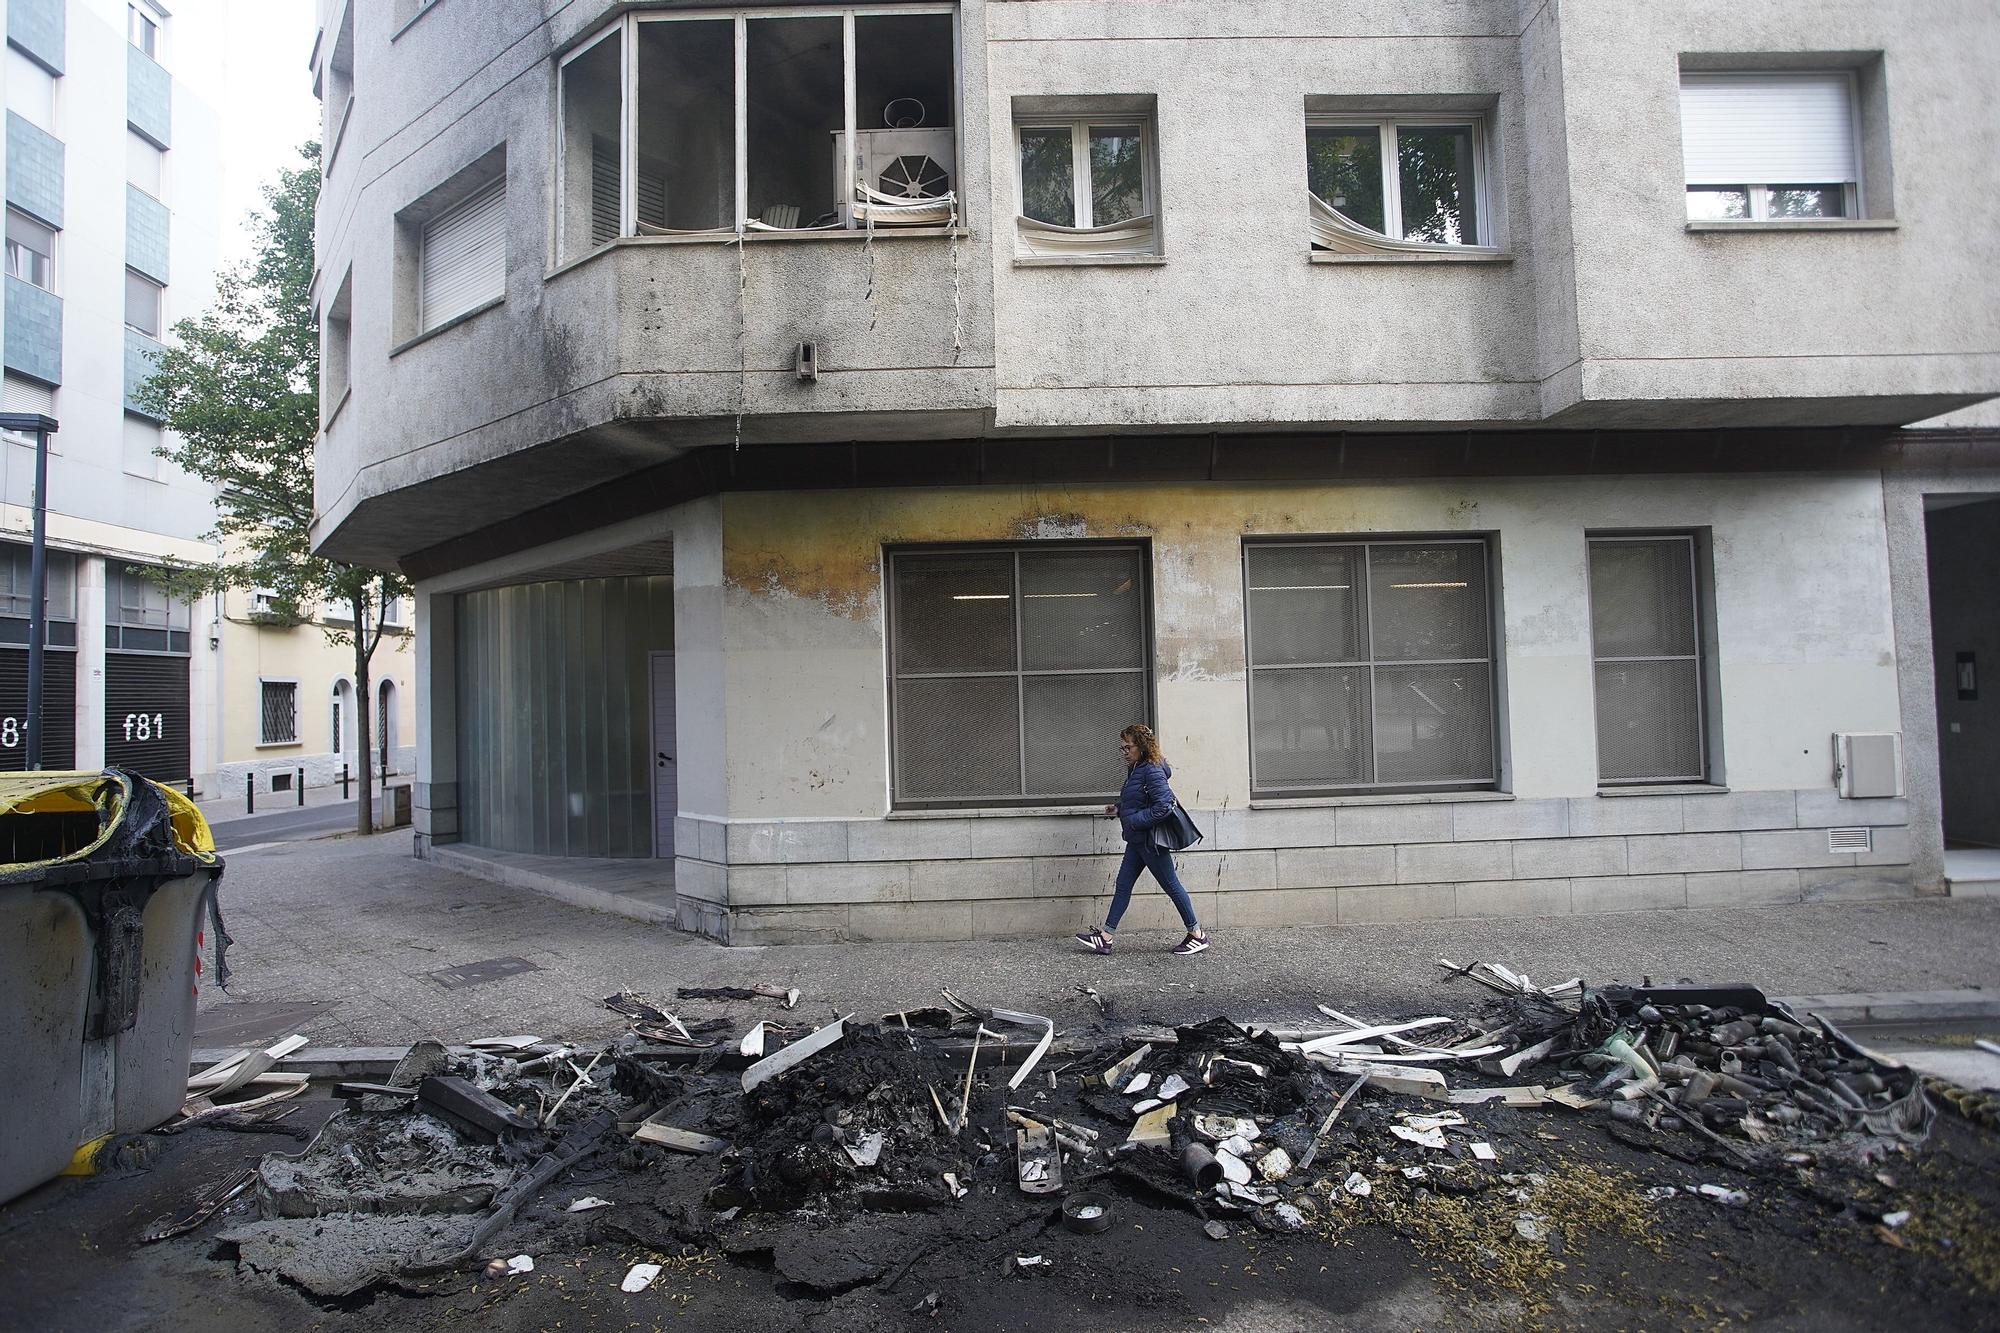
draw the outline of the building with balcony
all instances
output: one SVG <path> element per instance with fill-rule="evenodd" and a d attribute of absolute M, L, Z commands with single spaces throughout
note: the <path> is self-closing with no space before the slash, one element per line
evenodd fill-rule
<path fill-rule="evenodd" d="M 1152 722 L 1206 838 L 1181 871 L 1211 927 L 1892 897 L 1950 889 L 1958 845 L 2000 844 L 1993 667 L 2000 535 L 2000 233 L 1982 220 L 1999 182 L 1984 75 L 2000 57 L 2000 16 L 1976 1 L 1779 0 L 1756 8 L 1491 0 L 1217 5 L 1041 0 L 722 5 L 324 0 L 313 68 L 327 112 L 317 300 L 326 344 L 317 541 L 333 557 L 399 567 L 416 581 L 418 854 L 648 862 L 682 926 L 736 942 L 1060 933 L 1098 919 L 1119 841 L 1097 810 L 1119 784 L 1118 727 Z M 1131 924 L 1166 924 L 1166 902 L 1140 897 Z"/>
<path fill-rule="evenodd" d="M 220 45 L 201 37 L 200 18 L 176 19 L 148 0 L 5 0 L 5 142 L 0 161 L 6 208 L 6 293 L 0 324 L 6 411 L 42 413 L 59 421 L 48 461 L 49 629 L 45 682 L 44 766 L 89 769 L 114 763 L 174 784 L 215 772 L 219 667 L 201 611 L 165 597 L 136 570 L 167 560 L 202 562 L 214 559 L 212 490 L 156 455 L 163 428 L 131 399 L 171 322 L 205 307 L 214 292 L 220 164 L 218 118 L 196 90 L 212 79 Z M 0 770 L 24 766 L 30 541 L 35 465 L 34 437 L 5 436 L 0 454 Z"/>

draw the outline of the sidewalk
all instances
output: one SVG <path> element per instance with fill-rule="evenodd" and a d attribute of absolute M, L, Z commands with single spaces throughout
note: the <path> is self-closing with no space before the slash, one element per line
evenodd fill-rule
<path fill-rule="evenodd" d="M 251 813 L 247 808 L 244 790 L 240 781 L 233 790 L 198 798 L 196 803 L 209 823 L 213 824 L 242 818 Z M 309 809 L 326 805 L 352 801 L 358 798 L 360 783 L 357 775 L 344 798 L 338 781 L 325 785 L 307 786 L 303 807 Z M 254 813 L 258 815 L 302 808 L 297 791 L 274 792 L 262 789 L 269 784 L 263 783 L 257 793 Z M 411 776 L 392 773 L 389 780 L 392 784 L 411 781 Z M 375 780 L 376 790 L 380 790 L 382 782 L 378 774 Z"/>
<path fill-rule="evenodd" d="M 1268 1023 L 1315 1023 L 1317 1002 L 1371 1017 L 1480 1006 L 1492 993 L 1442 976 L 1437 958 L 1499 960 L 1539 980 L 1751 982 L 1774 996 L 2000 990 L 2000 899 L 1937 899 L 1736 909 L 1658 911 L 1587 917 L 1432 920 L 1386 925 L 1256 930 L 1223 935 L 1208 953 L 1183 959 L 1165 953 L 1179 934 L 1121 933 L 1116 955 L 1098 959 L 1060 938 L 927 945 L 861 944 L 734 948 L 415 861 L 407 830 L 360 839 L 291 843 L 230 858 L 221 900 L 234 941 L 230 995 L 203 987 L 204 1021 L 255 1020 L 260 1013 L 324 1046 L 371 1046 L 516 1033 L 603 1040 L 625 1026 L 598 1001 L 625 988 L 671 1002 L 675 987 L 781 982 L 804 990 L 800 1022 L 848 1013 L 869 1016 L 934 1001 L 945 985 L 974 1001 L 1047 1014 L 1065 1026 L 1083 1026 L 1099 1016 L 1078 985 L 1096 986 L 1124 1020 L 1187 1021 L 1219 1013 Z M 776 1006 L 754 1001 L 728 1007 L 732 1015 L 778 1017 Z M 217 1005 L 256 1005 L 210 1014 Z"/>

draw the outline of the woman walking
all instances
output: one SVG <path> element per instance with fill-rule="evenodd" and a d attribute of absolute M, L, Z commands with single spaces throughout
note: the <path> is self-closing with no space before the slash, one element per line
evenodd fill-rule
<path fill-rule="evenodd" d="M 1173 902 L 1186 928 L 1186 937 L 1171 952 L 1188 956 L 1206 950 L 1211 942 L 1197 920 L 1188 893 L 1178 878 L 1167 841 L 1154 835 L 1157 828 L 1175 829 L 1177 801 L 1170 787 L 1171 770 L 1164 760 L 1156 737 L 1145 725 L 1133 724 L 1119 732 L 1121 753 L 1128 770 L 1117 803 L 1105 806 L 1105 814 L 1120 819 L 1125 846 L 1124 858 L 1117 876 L 1113 901 L 1104 925 L 1074 936 L 1087 949 L 1100 955 L 1111 953 L 1114 933 L 1127 908 L 1132 891 L 1142 868 L 1150 871 Z"/>

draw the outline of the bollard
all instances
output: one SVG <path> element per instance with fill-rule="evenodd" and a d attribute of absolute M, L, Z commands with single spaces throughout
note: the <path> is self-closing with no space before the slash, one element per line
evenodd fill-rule
<path fill-rule="evenodd" d="M 297 804 L 302 808 L 305 804 L 305 771 L 303 767 L 298 767 L 295 782 L 297 794 Z"/>
<path fill-rule="evenodd" d="M 342 801 L 349 799 L 350 772 L 348 764 L 344 762 L 341 771 L 341 797 Z"/>
<path fill-rule="evenodd" d="M 246 774 L 246 814 L 254 814 L 255 804 L 255 774 Z"/>

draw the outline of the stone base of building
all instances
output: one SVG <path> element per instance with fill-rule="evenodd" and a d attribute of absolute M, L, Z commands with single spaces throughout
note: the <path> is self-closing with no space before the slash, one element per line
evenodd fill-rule
<path fill-rule="evenodd" d="M 1823 790 L 1741 792 L 1708 789 L 1688 793 L 1541 799 L 1359 800 L 1307 807 L 1193 812 L 1207 840 L 1176 860 L 1202 921 L 1216 929 L 1357 924 L 1464 917 L 1529 916 L 1904 898 L 1943 890 L 1915 881 L 1904 800 L 1842 800 Z M 978 939 L 1065 934 L 1102 920 L 1120 858 L 1116 825 L 1091 813 L 990 813 L 862 820 L 730 822 L 682 817 L 675 829 L 677 885 L 679 926 L 732 944 Z M 1144 877 L 1122 927 L 1165 930 L 1178 926 L 1170 902 Z M 1831 850 L 1834 830 L 1866 830 L 1867 851 Z"/>

